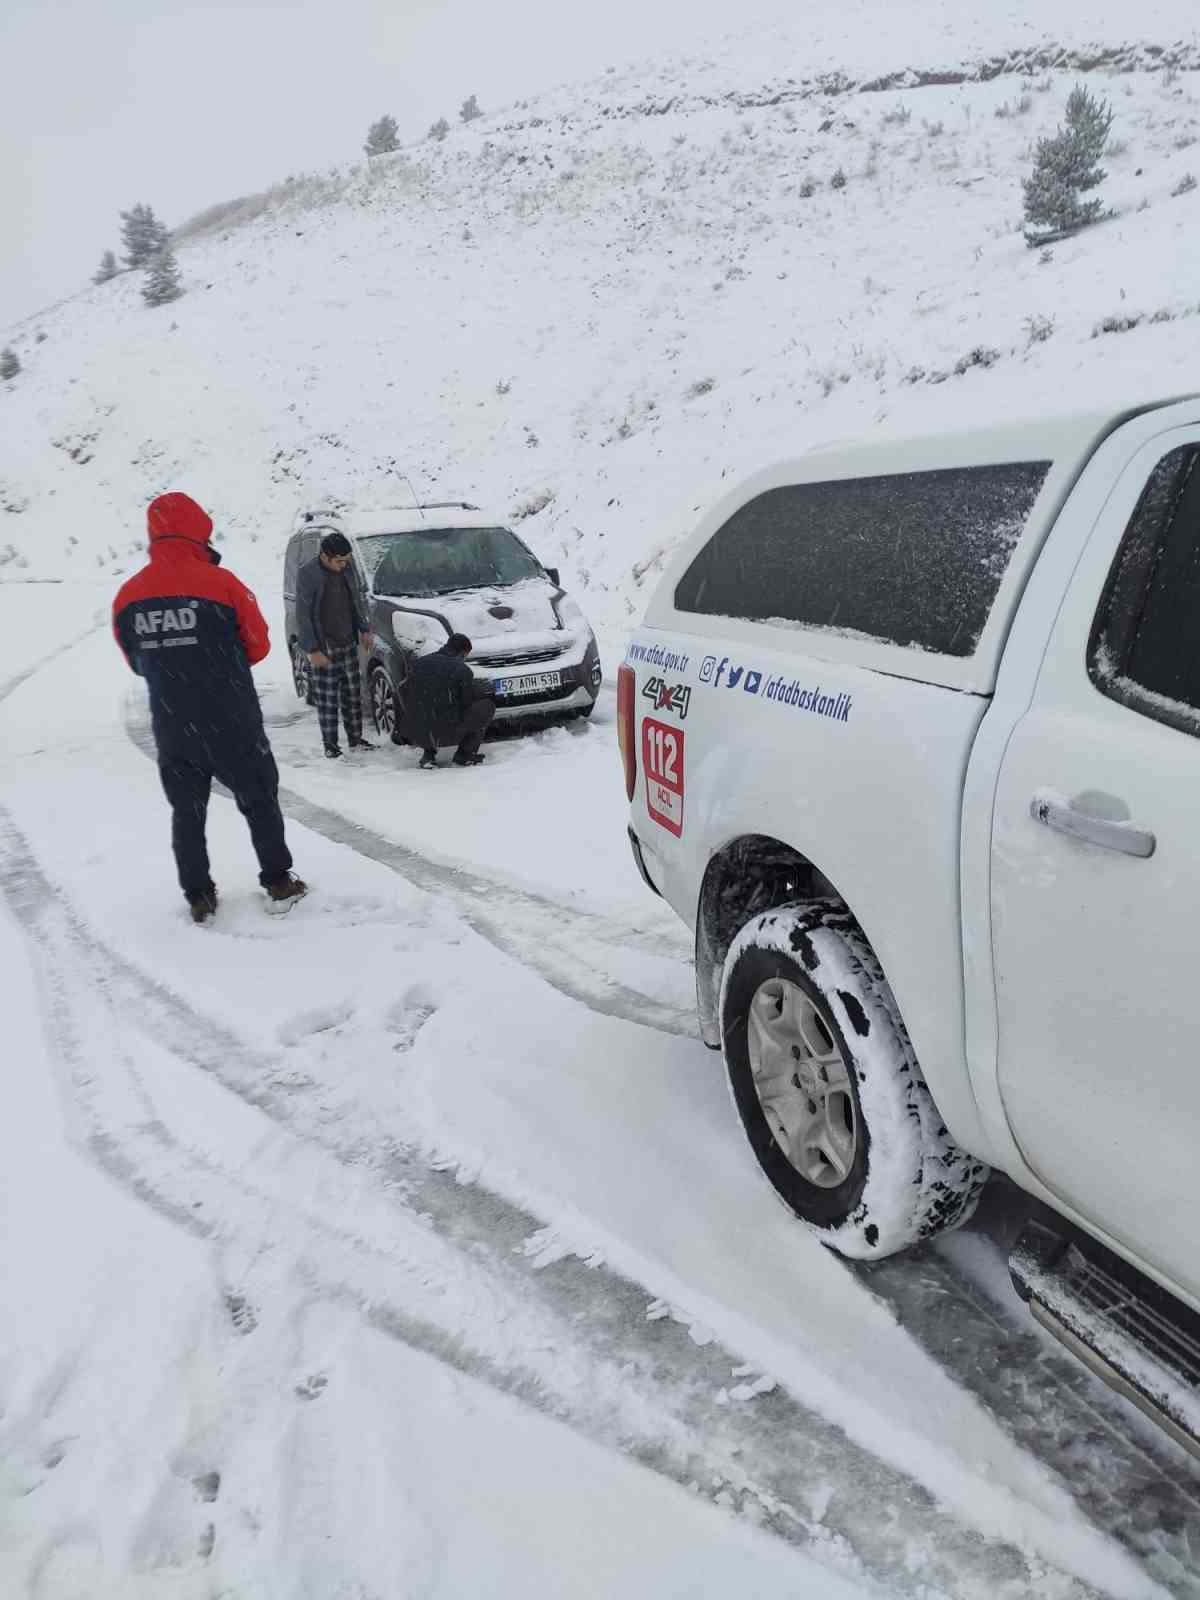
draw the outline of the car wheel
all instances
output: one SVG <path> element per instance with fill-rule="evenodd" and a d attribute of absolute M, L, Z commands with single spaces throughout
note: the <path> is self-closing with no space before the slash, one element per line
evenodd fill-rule
<path fill-rule="evenodd" d="M 391 737 L 397 728 L 397 700 L 386 673 L 381 667 L 373 666 L 369 674 L 370 703 L 376 728 L 380 735 Z"/>
<path fill-rule="evenodd" d="M 826 1244 L 849 1258 L 889 1256 L 970 1218 L 989 1169 L 951 1141 L 923 1078 L 890 990 L 870 946 L 844 907 L 835 902 L 818 902 L 765 912 L 740 931 L 725 960 L 720 1001 L 723 1050 L 735 1104 L 761 1169 L 784 1202 Z"/>
<path fill-rule="evenodd" d="M 292 645 L 292 666 L 294 686 L 298 698 L 307 703 L 312 704 L 312 667 L 307 654 L 296 642 Z"/>

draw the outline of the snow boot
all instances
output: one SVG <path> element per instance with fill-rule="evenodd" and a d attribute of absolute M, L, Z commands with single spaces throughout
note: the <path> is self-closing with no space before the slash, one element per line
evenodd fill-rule
<path fill-rule="evenodd" d="M 268 910 L 274 912 L 290 910 L 295 903 L 307 893 L 307 885 L 293 874 L 289 872 L 265 887 L 268 898 Z"/>
<path fill-rule="evenodd" d="M 216 888 L 212 888 L 187 896 L 193 922 L 200 925 L 206 922 L 217 911 L 218 899 Z"/>
<path fill-rule="evenodd" d="M 480 752 L 475 754 L 463 755 L 456 754 L 452 759 L 452 764 L 461 767 L 470 767 L 479 765 L 485 761 L 486 756 Z"/>
<path fill-rule="evenodd" d="M 353 751 L 373 751 L 378 748 L 376 744 L 361 737 L 349 741 L 349 749 Z"/>
<path fill-rule="evenodd" d="M 426 750 L 424 751 L 418 764 L 418 769 L 432 769 L 438 766 L 437 756 L 435 751 Z"/>
<path fill-rule="evenodd" d="M 341 749 L 336 745 L 326 745 L 324 751 L 326 759 L 339 759 L 342 755 Z"/>

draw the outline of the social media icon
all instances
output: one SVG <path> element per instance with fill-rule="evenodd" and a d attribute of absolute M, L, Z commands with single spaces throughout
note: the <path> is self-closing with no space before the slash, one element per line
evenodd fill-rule
<path fill-rule="evenodd" d="M 728 679 L 728 685 L 731 689 L 736 687 L 742 678 L 745 669 L 739 666 L 730 668 Z"/>
<path fill-rule="evenodd" d="M 699 675 L 701 683 L 710 683 L 717 664 L 716 656 L 710 655 L 704 658 L 701 664 Z"/>
<path fill-rule="evenodd" d="M 762 678 L 761 672 L 755 671 L 749 671 L 746 676 L 744 687 L 745 692 L 751 694 L 758 694 Z"/>

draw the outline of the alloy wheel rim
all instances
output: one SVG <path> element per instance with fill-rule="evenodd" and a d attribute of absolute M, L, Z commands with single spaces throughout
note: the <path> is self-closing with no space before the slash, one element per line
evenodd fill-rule
<path fill-rule="evenodd" d="M 845 1059 L 826 1021 L 806 991 L 784 977 L 765 979 L 752 998 L 748 1014 L 747 1041 L 753 1088 L 773 1139 L 795 1170 L 807 1181 L 820 1188 L 833 1189 L 848 1178 L 858 1152 L 859 1134 L 857 1111 Z"/>
<path fill-rule="evenodd" d="M 372 705 L 375 720 L 380 732 L 390 735 L 394 728 L 395 719 L 393 698 L 388 685 L 382 674 L 377 672 L 371 679 Z"/>

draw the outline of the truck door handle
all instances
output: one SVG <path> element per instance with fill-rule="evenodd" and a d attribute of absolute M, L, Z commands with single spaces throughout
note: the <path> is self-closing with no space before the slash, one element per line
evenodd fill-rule
<path fill-rule="evenodd" d="M 1155 853 L 1156 838 L 1153 832 L 1139 828 L 1130 821 L 1109 820 L 1078 809 L 1062 796 L 1052 791 L 1038 791 L 1031 800 L 1030 811 L 1035 821 L 1086 843 L 1140 858 L 1148 858 Z"/>

